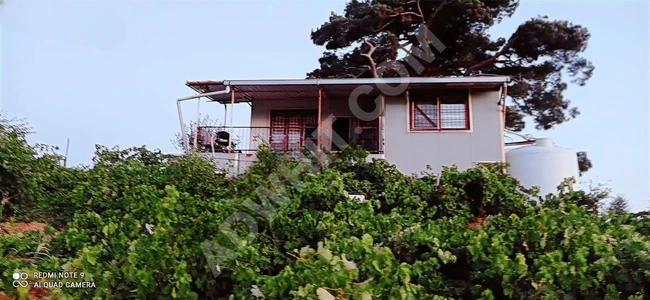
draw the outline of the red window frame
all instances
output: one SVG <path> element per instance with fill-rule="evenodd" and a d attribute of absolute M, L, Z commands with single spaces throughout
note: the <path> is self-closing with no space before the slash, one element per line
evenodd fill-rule
<path fill-rule="evenodd" d="M 470 118 L 469 91 L 437 92 L 423 93 L 421 91 L 412 94 L 415 94 L 413 96 L 409 95 L 409 127 L 410 131 L 449 131 L 470 130 Z M 443 110 L 443 105 L 448 104 L 461 104 L 459 103 L 444 103 L 447 102 L 455 102 L 445 99 L 449 96 L 454 97 L 462 97 L 464 106 L 464 127 L 444 127 L 445 120 Z M 436 117 L 434 122 L 429 116 L 417 106 L 424 104 L 435 105 L 436 109 Z M 417 111 L 433 126 L 416 126 L 415 116 Z"/>
<path fill-rule="evenodd" d="M 380 126 L 379 117 L 371 121 L 364 121 L 359 119 L 355 117 L 349 119 L 350 124 L 349 129 L 350 127 L 350 141 L 360 146 L 364 149 L 370 151 L 370 153 L 379 153 L 380 149 Z M 361 133 L 356 133 L 356 128 L 361 126 L 362 130 Z"/>
<path fill-rule="evenodd" d="M 308 130 L 316 126 L 316 119 L 317 111 L 311 110 L 272 110 L 270 114 L 269 143 L 270 148 L 277 151 L 297 151 L 303 148 L 306 140 L 310 139 L 307 135 Z M 281 141 L 276 141 L 273 137 L 277 134 L 284 136 Z M 298 141 L 294 142 L 289 140 L 292 135 L 298 135 Z M 313 123 L 313 127 L 309 125 Z"/>

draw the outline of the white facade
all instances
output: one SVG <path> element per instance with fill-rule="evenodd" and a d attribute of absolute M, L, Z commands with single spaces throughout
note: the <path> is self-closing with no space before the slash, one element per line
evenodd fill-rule
<path fill-rule="evenodd" d="M 505 158 L 505 150 L 503 132 L 503 121 L 502 106 L 498 104 L 501 95 L 500 91 L 489 91 L 479 90 L 469 92 L 469 129 L 448 131 L 443 130 L 413 131 L 409 129 L 409 101 L 406 94 L 398 96 L 386 98 L 385 121 L 382 137 L 383 141 L 383 153 L 370 155 L 375 158 L 383 158 L 395 166 L 403 173 L 408 174 L 424 172 L 428 164 L 435 173 L 440 172 L 444 166 L 456 165 L 461 171 L 474 167 L 480 162 L 503 162 Z M 268 101 L 252 102 L 251 127 L 270 126 L 270 115 L 273 110 L 294 109 L 317 109 L 317 102 L 313 100 L 293 100 L 289 101 Z M 344 117 L 353 116 L 348 107 L 348 98 L 336 98 L 323 101 L 323 116 Z M 324 117 L 322 122 L 324 136 L 329 136 L 331 132 L 331 123 L 328 118 Z M 325 138 L 323 145 L 329 151 L 329 141 Z"/>
<path fill-rule="evenodd" d="M 428 164 L 431 168 L 431 172 L 440 173 L 443 167 L 455 165 L 462 171 L 474 167 L 480 162 L 503 162 L 505 158 L 505 147 L 502 127 L 503 123 L 501 107 L 498 103 L 501 95 L 500 91 L 479 91 L 470 91 L 469 98 L 469 121 L 470 125 L 468 130 L 440 131 L 423 131 L 419 132 L 409 130 L 409 110 L 408 99 L 400 97 L 387 98 L 386 103 L 385 148 L 385 157 L 390 163 L 395 164 L 401 172 L 409 174 L 423 172 Z"/>
<path fill-rule="evenodd" d="M 230 116 L 231 124 L 222 128 L 241 141 L 236 148 L 243 153 L 226 153 L 218 154 L 220 162 L 231 161 L 237 173 L 242 172 L 250 163 L 241 163 L 243 154 L 248 162 L 254 160 L 254 153 L 259 145 L 269 143 L 278 151 L 293 151 L 304 146 L 296 140 L 306 141 L 317 122 L 320 135 L 318 142 L 327 151 L 336 151 L 332 137 L 337 136 L 347 142 L 359 144 L 370 151 L 371 158 L 383 158 L 406 174 L 420 173 L 428 169 L 438 174 L 443 167 L 455 165 L 462 171 L 482 163 L 505 162 L 505 149 L 503 133 L 505 121 L 504 94 L 508 78 L 500 76 L 479 76 L 473 77 L 358 79 L 198 81 L 186 84 L 212 101 L 225 105 Z M 384 92 L 384 114 L 379 119 L 378 125 L 369 125 L 370 120 L 363 119 L 363 125 L 355 113 L 350 99 L 363 95 L 372 100 L 379 96 L 382 85 L 407 85 L 398 93 Z M 248 102 L 251 108 L 250 125 L 232 126 L 232 105 Z M 432 126 L 423 124 L 425 118 Z M 305 124 L 310 124 L 308 135 Z M 363 140 L 357 139 L 363 133 Z"/>

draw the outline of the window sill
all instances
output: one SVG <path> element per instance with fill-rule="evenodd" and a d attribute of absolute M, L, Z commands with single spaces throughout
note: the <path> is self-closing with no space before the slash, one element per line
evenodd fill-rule
<path fill-rule="evenodd" d="M 471 129 L 408 129 L 407 132 L 410 133 L 470 133 L 474 131 Z"/>

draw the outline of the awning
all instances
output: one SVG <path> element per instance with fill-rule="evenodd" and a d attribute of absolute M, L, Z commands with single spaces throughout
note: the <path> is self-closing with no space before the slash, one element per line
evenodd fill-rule
<path fill-rule="evenodd" d="M 388 85 L 394 87 L 407 87 L 413 89 L 443 88 L 448 89 L 472 89 L 489 90 L 498 89 L 508 82 L 509 77 L 501 76 L 478 76 L 474 77 L 437 77 L 382 78 L 346 79 L 283 79 L 261 80 L 235 80 L 213 81 L 189 81 L 185 84 L 200 94 L 225 90 L 228 85 L 235 93 L 235 103 L 268 100 L 291 100 L 314 99 L 318 98 L 318 87 L 320 86 L 327 97 L 348 97 L 358 88 L 362 86 L 369 86 L 368 91 L 361 94 L 379 94 L 383 85 Z M 231 94 L 222 94 L 208 97 L 211 101 L 215 101 L 223 104 L 231 102 Z M 407 90 L 405 88 L 395 90 Z"/>

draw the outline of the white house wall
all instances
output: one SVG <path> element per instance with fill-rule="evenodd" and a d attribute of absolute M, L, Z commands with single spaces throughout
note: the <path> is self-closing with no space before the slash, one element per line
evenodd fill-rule
<path fill-rule="evenodd" d="M 457 165 L 459 169 L 464 170 L 475 166 L 476 162 L 489 161 L 503 161 L 504 153 L 503 135 L 500 123 L 502 118 L 498 103 L 500 95 L 498 91 L 471 92 L 470 107 L 470 131 L 429 131 L 409 132 L 409 115 L 406 97 L 395 97 L 386 99 L 385 149 L 385 158 L 390 162 L 396 165 L 402 173 L 418 173 L 425 170 L 426 165 L 430 165 L 433 172 L 440 172 L 443 166 Z"/>

